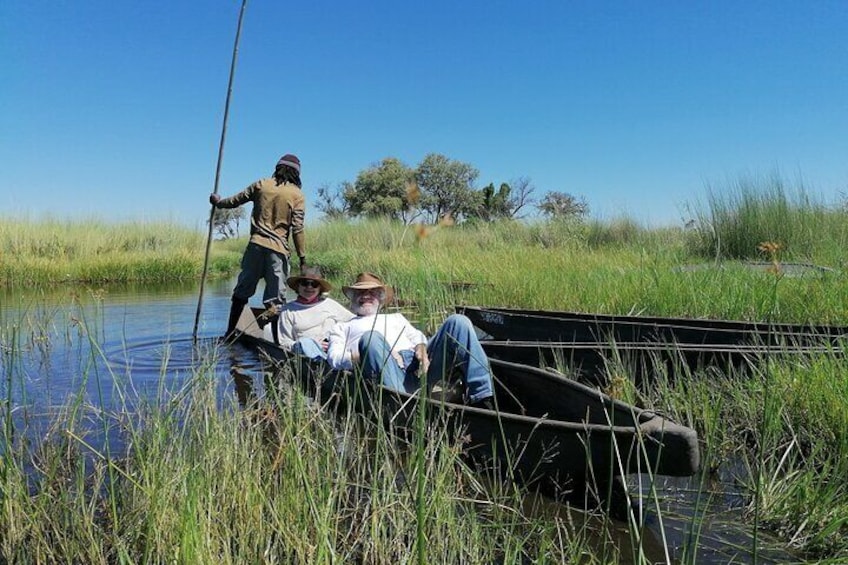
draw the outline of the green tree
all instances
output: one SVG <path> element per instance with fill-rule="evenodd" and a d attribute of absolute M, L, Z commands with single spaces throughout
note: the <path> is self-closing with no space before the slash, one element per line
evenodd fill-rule
<path fill-rule="evenodd" d="M 579 218 L 588 214 L 589 208 L 587 203 L 582 197 L 578 199 L 573 195 L 563 192 L 552 191 L 547 193 L 537 207 L 543 215 L 553 219 L 560 219 Z"/>
<path fill-rule="evenodd" d="M 496 192 L 492 182 L 482 189 L 480 206 L 476 215 L 486 221 L 494 221 L 500 219 L 516 218 L 526 206 L 533 202 L 532 195 L 535 189 L 528 177 L 522 177 L 512 181 L 512 186 L 507 183 L 502 183 Z"/>
<path fill-rule="evenodd" d="M 473 185 L 479 173 L 471 164 L 449 159 L 441 154 L 428 154 L 415 170 L 415 178 L 421 193 L 419 207 L 428 217 L 429 221 L 435 221 L 447 214 L 458 220 L 475 215 L 479 209 L 482 196 L 480 192 L 474 190 Z"/>
<path fill-rule="evenodd" d="M 352 185 L 348 183 L 342 194 L 350 216 L 376 217 L 383 216 L 396 218 L 408 223 L 415 214 L 415 192 L 414 187 L 415 171 L 396 158 L 388 157 L 359 173 L 356 180 Z"/>
<path fill-rule="evenodd" d="M 239 236 L 239 230 L 240 222 L 244 217 L 245 212 L 243 208 L 233 208 L 229 209 L 223 208 L 216 208 L 212 218 L 212 225 L 215 232 L 219 234 L 223 240 Z"/>

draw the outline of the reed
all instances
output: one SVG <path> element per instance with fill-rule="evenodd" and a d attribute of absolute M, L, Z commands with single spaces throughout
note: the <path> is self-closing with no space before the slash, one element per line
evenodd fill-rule
<path fill-rule="evenodd" d="M 791 185 L 777 173 L 766 176 L 743 176 L 722 186 L 709 189 L 705 204 L 693 204 L 693 212 L 696 222 L 689 243 L 693 252 L 708 257 L 747 259 L 760 259 L 756 251 L 758 244 L 765 241 L 779 242 L 789 256 L 802 260 L 816 257 L 827 264 L 844 265 L 844 248 L 848 240 L 848 211 L 832 203 L 828 204 L 804 186 L 802 181 Z"/>
<path fill-rule="evenodd" d="M 126 376 L 85 372 L 78 376 L 80 389 L 53 418 L 47 431 L 32 429 L 21 355 L 46 355 L 52 340 L 98 339 L 96 322 L 41 306 L 45 296 L 36 296 L 19 320 L 0 317 L 2 444 L 0 550 L 5 561 L 272 561 L 323 562 L 413 560 L 472 562 L 513 561 L 614 562 L 640 554 L 641 540 L 634 536 L 630 549 L 611 541 L 606 521 L 548 511 L 522 493 L 485 482 L 458 461 L 458 447 L 421 425 L 409 450 L 384 428 L 348 412 L 333 420 L 296 391 L 275 391 L 244 410 L 215 398 L 214 351 L 180 387 L 162 378 L 155 398 L 138 397 Z M 697 246 L 706 222 L 724 218 L 722 241 L 738 241 L 738 256 L 764 258 L 757 249 L 764 240 L 784 243 L 780 260 L 801 259 L 835 267 L 844 267 L 845 217 L 808 199 L 792 200 L 782 184 L 772 192 L 740 184 L 740 195 L 718 196 L 693 230 L 646 230 L 633 223 L 554 222 L 413 226 L 383 221 L 323 224 L 309 228 L 309 260 L 322 265 L 337 287 L 365 269 L 385 276 L 424 330 L 432 331 L 457 302 L 537 308 L 839 324 L 848 325 L 848 282 L 840 272 L 793 278 L 737 266 L 683 268 L 715 256 L 717 246 Z M 698 488 L 707 504 L 710 482 L 731 463 L 751 512 L 761 525 L 813 560 L 848 560 L 848 495 L 841 479 L 848 470 L 845 344 L 832 355 L 772 361 L 753 376 L 696 371 L 674 380 L 660 378 L 646 390 L 621 389 L 622 397 L 672 415 L 672 419 L 696 428 L 704 442 L 704 469 Z M 166 224 L 118 225 L 0 220 L 0 282 L 5 286 L 72 280 L 168 280 L 197 276 L 202 236 Z M 211 266 L 215 277 L 235 273 L 245 240 L 216 242 Z M 83 391 L 92 378 L 118 387 L 116 406 L 92 406 Z M 688 527 L 682 560 L 695 563 L 704 517 L 697 513 Z M 107 453 L 101 437 L 119 428 L 129 451 Z"/>
<path fill-rule="evenodd" d="M 426 237 L 411 236 L 415 229 L 392 222 L 364 222 L 355 224 L 336 223 L 317 227 L 310 232 L 310 260 L 323 266 L 336 286 L 345 283 L 361 271 L 374 271 L 387 277 L 401 295 L 425 310 L 424 318 L 448 311 L 456 303 L 487 304 L 531 308 L 575 310 L 609 313 L 635 313 L 764 321 L 772 317 L 775 321 L 848 324 L 848 280 L 838 271 L 794 277 L 789 272 L 777 290 L 777 308 L 773 308 L 772 273 L 738 264 L 711 265 L 686 251 L 685 232 L 677 230 L 656 231 L 641 235 L 637 243 L 592 247 L 577 238 L 548 247 L 538 239 L 544 230 L 559 228 L 552 224 L 522 224 L 517 222 L 433 228 Z M 759 253 L 757 241 L 751 253 Z M 779 263 L 776 269 L 790 270 Z"/>
<path fill-rule="evenodd" d="M 45 434 L 35 428 L 4 426 L 0 493 L 0 560 L 7 562 L 295 562 L 412 562 L 424 557 L 430 562 L 490 563 L 500 561 L 572 562 L 575 557 L 586 563 L 618 561 L 616 545 L 590 535 L 596 525 L 572 514 L 532 515 L 521 507 L 522 493 L 480 483 L 480 477 L 459 460 L 461 445 L 447 441 L 444 428 L 424 426 L 421 419 L 411 438 L 378 421 L 346 411 L 330 419 L 327 409 L 287 386 L 285 378 L 241 409 L 231 397 L 222 404 L 216 382 L 217 348 L 200 348 L 195 368 L 184 380 L 162 379 L 147 396 L 138 394 L 129 375 L 112 374 L 87 363 L 78 394 L 52 416 Z M 6 423 L 19 408 L 20 367 L 11 357 L 40 354 L 20 339 L 3 332 L 7 401 L 1 406 Z M 92 353 L 98 356 L 96 320 L 80 320 L 82 340 L 92 340 Z M 109 385 L 112 400 L 89 404 L 87 390 L 96 390 Z"/>
<path fill-rule="evenodd" d="M 156 221 L 115 223 L 94 219 L 76 221 L 48 219 L 33 221 L 5 218 L 0 218 L 0 286 L 29 286 L 60 282 L 110 282 L 184 280 L 197 276 L 201 258 L 197 252 L 202 246 L 202 236 L 196 232 L 174 223 Z"/>

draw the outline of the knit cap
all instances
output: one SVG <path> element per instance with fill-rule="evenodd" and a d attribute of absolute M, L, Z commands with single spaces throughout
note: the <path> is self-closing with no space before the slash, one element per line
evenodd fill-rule
<path fill-rule="evenodd" d="M 300 173 L 301 169 L 300 161 L 296 155 L 290 154 L 285 154 L 278 161 L 276 166 L 279 167 L 282 165 L 288 166 Z"/>

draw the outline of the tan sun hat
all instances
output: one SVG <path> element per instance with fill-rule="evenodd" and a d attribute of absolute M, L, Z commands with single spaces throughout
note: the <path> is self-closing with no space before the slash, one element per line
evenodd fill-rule
<path fill-rule="evenodd" d="M 307 267 L 302 270 L 300 274 L 289 277 L 286 281 L 286 283 L 290 288 L 296 292 L 298 291 L 298 286 L 302 280 L 309 280 L 317 282 L 319 285 L 322 293 L 327 293 L 333 288 L 328 281 L 324 279 L 321 270 L 317 267 Z"/>
<path fill-rule="evenodd" d="M 343 293 L 352 301 L 356 292 L 361 290 L 374 289 L 383 289 L 385 294 L 384 303 L 390 303 L 393 297 L 393 289 L 385 284 L 378 276 L 372 273 L 365 272 L 357 275 L 355 283 L 343 287 Z"/>

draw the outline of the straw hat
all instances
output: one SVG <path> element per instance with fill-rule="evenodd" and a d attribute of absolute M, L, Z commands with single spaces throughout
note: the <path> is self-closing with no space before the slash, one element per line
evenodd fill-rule
<path fill-rule="evenodd" d="M 298 291 L 298 286 L 302 280 L 309 280 L 317 282 L 319 285 L 322 293 L 326 293 L 330 291 L 332 287 L 328 281 L 324 279 L 321 270 L 317 267 L 307 267 L 302 270 L 300 274 L 289 277 L 286 281 L 286 283 L 290 288 L 296 292 Z"/>
<path fill-rule="evenodd" d="M 352 301 L 357 291 L 372 289 L 383 289 L 385 296 L 384 303 L 390 303 L 393 297 L 393 289 L 385 284 L 376 274 L 365 272 L 357 275 L 355 283 L 343 287 L 343 293 Z"/>

